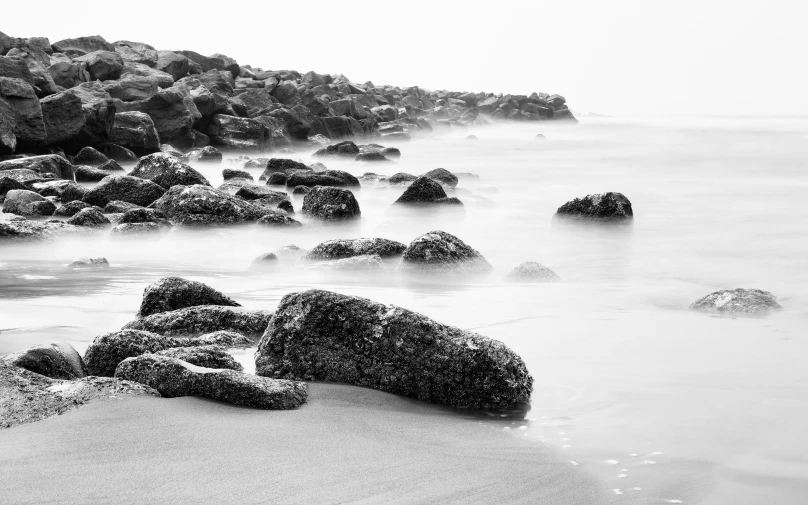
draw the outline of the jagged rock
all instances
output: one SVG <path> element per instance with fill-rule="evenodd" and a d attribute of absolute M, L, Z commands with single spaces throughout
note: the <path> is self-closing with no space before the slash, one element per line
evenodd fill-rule
<path fill-rule="evenodd" d="M 317 186 L 304 196 L 302 211 L 303 213 L 313 217 L 325 220 L 335 220 L 356 218 L 360 216 L 361 212 L 359 205 L 352 192 L 344 188 Z"/>
<path fill-rule="evenodd" d="M 233 78 L 239 77 L 240 72 L 240 68 L 237 62 L 233 59 L 227 56 L 220 54 L 216 54 L 209 56 L 204 56 L 194 51 L 179 51 L 179 53 L 186 57 L 191 61 L 199 65 L 203 72 L 208 72 L 212 70 L 219 71 L 226 71 L 230 73 Z"/>
<path fill-rule="evenodd" d="M 208 134 L 212 144 L 231 148 L 256 150 L 261 151 L 265 149 L 267 133 L 266 128 L 262 123 L 254 119 L 240 118 L 218 114 L 213 116 L 212 121 L 208 129 Z"/>
<path fill-rule="evenodd" d="M 89 146 L 82 148 L 73 160 L 76 165 L 99 166 L 109 161 L 107 157 L 92 147 Z"/>
<path fill-rule="evenodd" d="M 125 213 L 130 210 L 143 208 L 142 206 L 132 203 L 119 200 L 114 200 L 107 203 L 103 208 L 103 212 L 108 214 L 111 213 Z"/>
<path fill-rule="evenodd" d="M 153 203 L 165 193 L 165 189 L 152 181 L 137 177 L 129 176 L 110 175 L 105 178 L 95 187 L 86 192 L 82 200 L 88 203 L 102 208 L 110 202 L 118 200 L 135 204 L 141 206 L 147 206 Z"/>
<path fill-rule="evenodd" d="M 30 147 L 37 148 L 45 143 L 47 136 L 40 103 L 31 84 L 21 79 L 5 77 L 0 77 L 0 100 L 4 105 L 5 112 L 13 122 L 12 129 L 17 149 Z M 8 137 L 8 132 L 4 135 Z"/>
<path fill-rule="evenodd" d="M 306 254 L 306 258 L 310 260 L 332 260 L 367 255 L 377 255 L 383 258 L 399 256 L 403 253 L 407 246 L 399 242 L 382 238 L 359 238 L 357 239 L 341 239 L 329 240 L 319 244 L 312 249 Z"/>
<path fill-rule="evenodd" d="M 155 387 L 163 397 L 201 396 L 229 403 L 263 409 L 292 409 L 301 406 L 307 399 L 308 390 L 305 383 L 265 378 L 229 370 L 217 370 L 198 367 L 178 359 L 151 354 L 133 358 L 128 358 L 121 363 L 115 373 L 116 378 L 131 380 Z"/>
<path fill-rule="evenodd" d="M 71 225 L 95 228 L 100 228 L 110 226 L 111 222 L 98 208 L 90 207 L 91 208 L 82 209 L 68 220 L 67 223 Z"/>
<path fill-rule="evenodd" d="M 158 58 L 154 68 L 164 72 L 172 76 L 175 81 L 184 77 L 188 74 L 190 67 L 189 58 L 171 51 L 158 51 Z"/>
<path fill-rule="evenodd" d="M 157 77 L 151 76 L 145 76 L 127 73 L 117 80 L 104 81 L 104 88 L 110 95 L 113 99 L 117 99 L 126 102 L 133 102 L 147 99 L 157 94 L 160 88 Z"/>
<path fill-rule="evenodd" d="M 195 122 L 202 117 L 195 105 L 188 88 L 180 85 L 169 88 L 159 90 L 156 94 L 145 100 L 124 104 L 128 111 L 138 111 L 148 114 L 151 118 L 161 142 L 172 141 L 190 133 Z"/>
<path fill-rule="evenodd" d="M 113 43 L 115 51 L 120 55 L 124 62 L 129 62 L 141 64 L 151 67 L 157 64 L 158 58 L 158 53 L 152 46 L 143 43 L 126 41 L 117 41 Z"/>
<path fill-rule="evenodd" d="M 781 308 L 775 296 L 769 292 L 757 289 L 750 289 L 738 288 L 734 290 L 720 290 L 706 296 L 691 304 L 690 309 L 713 313 L 736 315 L 764 315 Z"/>
<path fill-rule="evenodd" d="M 300 101 L 300 99 L 297 87 L 293 82 L 286 81 L 279 84 L 274 90 L 272 94 L 281 104 L 292 106 L 297 105 Z"/>
<path fill-rule="evenodd" d="M 447 170 L 442 168 L 438 168 L 421 175 L 424 177 L 428 177 L 446 185 L 450 187 L 456 187 L 458 182 L 458 178 L 453 174 Z"/>
<path fill-rule="evenodd" d="M 226 168 L 222 172 L 223 179 L 226 181 L 230 179 L 245 179 L 250 181 L 254 180 L 253 176 L 245 170 L 239 170 Z"/>
<path fill-rule="evenodd" d="M 54 52 L 78 54 L 87 54 L 96 51 L 115 51 L 114 46 L 106 41 L 103 37 L 97 35 L 93 36 L 86 36 L 82 37 L 65 39 L 52 43 L 51 46 Z"/>
<path fill-rule="evenodd" d="M 462 205 L 462 202 L 456 198 L 448 198 L 441 184 L 429 177 L 425 176 L 421 176 L 413 181 L 395 203 L 402 204 L 416 205 L 437 204 Z M 396 182 L 401 178 L 395 178 Z M 392 183 L 394 178 L 390 178 Z M 399 175 L 407 175 L 405 174 L 396 174 Z"/>
<path fill-rule="evenodd" d="M 73 216 L 81 210 L 92 206 L 82 201 L 71 201 L 56 210 L 53 215 L 58 216 L 65 217 L 69 217 Z"/>
<path fill-rule="evenodd" d="M 107 259 L 102 257 L 96 258 L 81 258 L 72 262 L 68 264 L 68 268 L 73 269 L 82 269 L 105 268 L 109 268 L 110 265 Z"/>
<path fill-rule="evenodd" d="M 415 238 L 408 246 L 403 254 L 402 267 L 435 270 L 459 270 L 471 272 L 486 272 L 492 270 L 491 266 L 480 253 L 466 244 L 456 236 L 442 231 L 433 231 Z"/>
<path fill-rule="evenodd" d="M 266 184 L 268 185 L 281 186 L 285 186 L 287 182 L 288 178 L 286 174 L 282 172 L 273 172 L 269 177 Z"/>
<path fill-rule="evenodd" d="M 215 289 L 203 283 L 178 277 L 163 277 L 146 287 L 138 314 L 140 317 L 190 307 L 204 305 L 241 306 L 239 304 Z"/>
<path fill-rule="evenodd" d="M 32 191 L 26 190 L 11 190 L 6 193 L 5 200 L 3 204 L 3 212 L 16 214 L 22 216 L 50 216 L 55 212 L 56 206 L 53 202 Z"/>
<path fill-rule="evenodd" d="M 375 151 L 370 152 L 357 154 L 354 161 L 371 162 L 391 162 L 381 152 Z"/>
<path fill-rule="evenodd" d="M 71 163 L 61 156 L 54 154 L 49 155 L 43 155 L 26 157 L 4 161 L 0 162 L 0 176 L 4 175 L 8 176 L 10 170 L 19 170 L 23 169 L 32 171 L 42 175 L 52 174 L 57 178 L 73 180 L 73 171 Z"/>
<path fill-rule="evenodd" d="M 65 342 L 54 342 L 47 345 L 37 345 L 23 351 L 6 355 L 0 359 L 5 364 L 22 368 L 53 379 L 64 379 L 68 380 L 86 377 L 84 362 L 76 350 L 69 344 Z"/>
<path fill-rule="evenodd" d="M 54 145 L 66 141 L 79 133 L 86 123 L 82 108 L 82 101 L 75 95 L 65 92 L 61 92 L 43 98 L 40 103 L 46 134 L 45 144 Z"/>
<path fill-rule="evenodd" d="M 353 141 L 346 141 L 328 146 L 315 152 L 312 156 L 317 157 L 322 157 L 339 156 L 355 158 L 360 152 L 359 148 Z"/>
<path fill-rule="evenodd" d="M 165 189 L 169 189 L 176 185 L 187 186 L 199 185 L 210 186 L 210 184 L 204 176 L 197 171 L 171 155 L 161 152 L 142 157 L 138 162 L 130 174 L 130 176 L 152 181 Z"/>
<path fill-rule="evenodd" d="M 319 186 L 344 187 L 359 187 L 360 184 L 357 178 L 351 175 L 346 172 L 334 170 L 328 170 L 324 172 L 315 172 L 310 170 L 308 171 L 295 171 L 288 176 L 286 183 L 287 187 L 306 186 L 310 187 Z"/>
<path fill-rule="evenodd" d="M 119 54 L 114 51 L 108 51 L 100 50 L 87 53 L 86 55 L 74 58 L 74 61 L 82 63 L 86 66 L 86 69 L 90 76 L 90 80 L 95 81 L 114 80 L 120 78 L 124 68 L 123 60 Z"/>
<path fill-rule="evenodd" d="M 138 156 L 131 150 L 122 146 L 112 143 L 105 143 L 100 145 L 99 146 L 99 150 L 111 160 L 121 163 L 137 162 Z M 109 137 L 115 137 L 115 127 L 113 124 L 113 129 Z M 116 121 L 117 119 L 120 114 L 116 114 Z"/>
<path fill-rule="evenodd" d="M 156 79 L 160 88 L 164 89 L 169 88 L 174 84 L 175 80 L 170 74 L 143 64 L 125 61 L 124 66 L 124 75 L 135 75 L 147 77 L 152 77 Z"/>
<path fill-rule="evenodd" d="M 548 268 L 537 262 L 530 262 L 521 263 L 504 278 L 509 282 L 552 282 L 559 281 L 560 277 Z"/>
<path fill-rule="evenodd" d="M 88 191 L 86 187 L 80 185 L 72 182 L 69 182 L 64 188 L 62 192 L 61 201 L 64 205 L 73 201 L 82 200 Z"/>
<path fill-rule="evenodd" d="M 418 177 L 414 175 L 406 173 L 397 173 L 388 178 L 388 182 L 392 184 L 399 184 L 406 183 L 414 181 L 418 179 Z M 444 198 L 445 196 L 445 190 L 444 192 Z"/>
<path fill-rule="evenodd" d="M 221 152 L 217 149 L 211 146 L 207 146 L 198 150 L 194 150 L 188 154 L 189 161 L 204 162 L 221 162 L 223 157 Z"/>
<path fill-rule="evenodd" d="M 171 227 L 170 223 L 160 214 L 156 211 L 152 209 L 142 208 L 127 209 L 120 217 L 118 221 L 119 224 L 125 224 L 129 223 L 133 224 L 144 223 L 156 223 L 167 228 Z"/>
<path fill-rule="evenodd" d="M 69 146 L 77 150 L 88 145 L 96 145 L 107 141 L 113 125 L 117 109 L 113 100 L 100 82 L 85 82 L 68 89 L 65 93 L 73 94 L 81 100 L 85 121 L 84 126 L 78 134 L 69 139 Z"/>
<path fill-rule="evenodd" d="M 271 313 L 264 311 L 253 311 L 227 306 L 208 305 L 185 308 L 167 312 L 163 312 L 137 319 L 126 324 L 123 329 L 145 330 L 168 336 L 198 336 L 221 330 L 233 331 L 242 334 L 251 339 L 258 339 L 268 324 Z"/>
<path fill-rule="evenodd" d="M 245 200 L 207 186 L 194 185 L 192 186 L 177 186 L 173 187 L 155 203 L 155 208 L 169 218 L 172 222 L 184 225 L 200 225 L 234 223 L 257 220 L 264 215 L 266 209 Z"/>
<path fill-rule="evenodd" d="M 214 345 L 207 346 L 185 347 L 176 347 L 153 353 L 159 356 L 165 356 L 183 361 L 203 368 L 220 369 L 227 369 L 242 372 L 244 367 L 239 363 L 221 347 Z"/>
<path fill-rule="evenodd" d="M 515 408 L 529 403 L 533 380 L 521 358 L 501 342 L 436 322 L 420 314 L 396 306 L 377 303 L 370 300 L 319 290 L 289 294 L 283 298 L 262 339 L 256 357 L 256 374 L 267 377 L 347 383 L 380 390 L 425 401 L 462 408 Z"/>
<path fill-rule="evenodd" d="M 268 210 L 265 215 L 258 219 L 257 224 L 264 226 L 302 226 L 302 223 L 290 217 L 283 210 Z"/>
<path fill-rule="evenodd" d="M 611 223 L 633 223 L 633 212 L 631 202 L 623 194 L 614 192 L 609 193 L 588 195 L 582 199 L 577 198 L 559 207 L 553 218 L 576 221 Z"/>

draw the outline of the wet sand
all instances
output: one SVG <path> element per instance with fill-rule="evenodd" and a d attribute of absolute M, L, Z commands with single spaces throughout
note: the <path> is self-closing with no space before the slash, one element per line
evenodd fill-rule
<path fill-rule="evenodd" d="M 309 403 L 296 411 L 262 411 L 232 406 L 198 398 L 125 398 L 97 401 L 65 414 L 36 423 L 0 431 L 0 495 L 6 504 L 86 503 L 235 503 L 242 504 L 273 503 L 292 504 L 367 503 L 405 504 L 424 503 L 594 504 L 604 502 L 605 492 L 598 482 L 541 445 L 502 430 L 507 423 L 471 419 L 426 404 L 367 389 L 332 384 L 311 384 Z"/>

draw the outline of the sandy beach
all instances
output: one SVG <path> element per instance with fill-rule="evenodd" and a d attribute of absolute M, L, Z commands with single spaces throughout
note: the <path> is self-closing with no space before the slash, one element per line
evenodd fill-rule
<path fill-rule="evenodd" d="M 479 421 L 426 404 L 367 389 L 331 384 L 310 384 L 310 403 L 294 411 L 265 411 L 236 407 L 199 398 L 127 398 L 98 400 L 64 415 L 0 431 L 0 493 L 5 504 L 85 503 L 236 503 L 240 504 L 433 503 L 591 504 L 604 502 L 604 491 L 597 482 L 543 446 L 502 430 L 509 422 Z"/>

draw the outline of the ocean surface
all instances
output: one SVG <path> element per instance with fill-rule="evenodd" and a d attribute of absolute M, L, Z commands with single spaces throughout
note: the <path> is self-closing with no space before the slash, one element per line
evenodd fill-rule
<path fill-rule="evenodd" d="M 438 167 L 479 176 L 479 180 L 464 177 L 451 195 L 464 201 L 464 211 L 401 210 L 390 206 L 404 188 L 367 184 L 355 192 L 363 213 L 360 222 L 326 226 L 310 223 L 290 231 L 249 226 L 199 230 L 179 230 L 135 241 L 114 239 L 106 233 L 35 245 L 0 245 L 0 355 L 51 340 L 67 340 L 82 352 L 97 335 L 118 329 L 135 316 L 144 287 L 161 276 L 175 275 L 205 282 L 252 309 L 274 309 L 286 293 L 317 287 L 403 306 L 444 322 L 504 341 L 523 357 L 536 382 L 530 411 L 525 416 L 487 421 L 494 428 L 551 447 L 572 465 L 600 478 L 612 503 L 808 504 L 808 205 L 808 118 L 583 118 L 579 125 L 516 124 L 443 131 L 396 146 L 403 152 L 397 163 L 369 164 L 324 160 L 326 166 L 360 174 L 422 173 Z M 316 269 L 282 257 L 275 269 L 256 273 L 248 268 L 256 256 L 291 243 L 307 249 L 330 238 L 383 237 L 406 243 L 432 229 L 451 232 L 482 253 L 495 268 L 484 277 L 403 275 L 392 262 L 382 271 L 367 273 Z M 609 191 L 623 192 L 632 202 L 636 220 L 631 230 L 552 226 L 552 216 L 559 206 L 575 197 Z M 687 310 L 692 302 L 714 290 L 740 287 L 765 289 L 777 295 L 783 310 L 764 318 L 717 317 Z M 539 261 L 562 278 L 558 283 L 510 284 L 502 278 L 523 261 Z M 76 271 L 65 268 L 73 259 L 106 256 L 110 269 Z M 192 163 L 217 187 L 223 168 L 239 165 Z M 311 163 L 310 151 L 287 155 Z M 434 415 L 457 415 L 436 407 Z M 252 353 L 241 353 L 240 360 L 250 362 Z"/>

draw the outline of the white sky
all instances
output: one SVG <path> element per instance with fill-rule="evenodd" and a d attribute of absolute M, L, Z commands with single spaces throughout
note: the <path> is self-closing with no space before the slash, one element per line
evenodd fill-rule
<path fill-rule="evenodd" d="M 400 1 L 298 1 L 280 2 L 143 0 L 137 2 L 35 1 L 35 15 L 30 4 L 19 2 L 0 8 L 0 30 L 12 36 L 46 36 L 53 40 L 97 33 L 112 41 L 123 39 L 146 42 L 160 49 L 189 49 L 205 54 L 221 52 L 243 63 L 270 69 L 314 70 L 323 73 L 342 73 L 355 81 L 459 90 L 522 93 L 541 91 L 563 94 L 574 110 L 613 114 L 808 115 L 806 52 L 808 48 L 808 3 L 803 0 L 664 0 L 588 0 L 452 2 L 410 0 Z"/>

